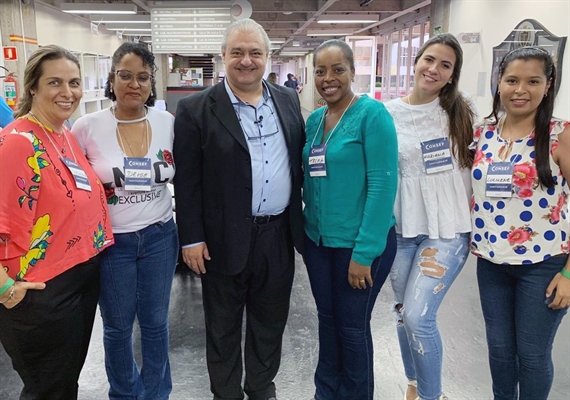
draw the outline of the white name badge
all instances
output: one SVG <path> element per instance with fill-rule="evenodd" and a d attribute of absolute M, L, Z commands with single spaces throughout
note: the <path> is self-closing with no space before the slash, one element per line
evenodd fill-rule
<path fill-rule="evenodd" d="M 497 162 L 491 164 L 488 166 L 486 183 L 486 197 L 497 197 L 508 198 L 512 197 L 513 166 L 510 162 Z"/>
<path fill-rule="evenodd" d="M 313 146 L 310 149 L 308 161 L 309 167 L 309 171 L 310 177 L 323 177 L 327 175 L 326 170 L 326 166 L 325 157 L 327 144 L 321 144 L 323 145 Z"/>
<path fill-rule="evenodd" d="M 450 150 L 449 139 L 445 137 L 443 138 L 439 138 L 427 141 L 421 143 L 421 148 L 426 174 L 431 174 L 453 169 L 452 159 Z"/>
<path fill-rule="evenodd" d="M 61 156 L 61 160 L 71 173 L 73 177 L 76 188 L 82 190 L 91 191 L 90 183 L 86 174 L 82 167 L 72 160 L 68 158 L 62 157 Z"/>
<path fill-rule="evenodd" d="M 130 191 L 151 191 L 151 162 L 150 158 L 146 158 L 124 157 L 124 166 L 125 184 L 124 189 Z"/>

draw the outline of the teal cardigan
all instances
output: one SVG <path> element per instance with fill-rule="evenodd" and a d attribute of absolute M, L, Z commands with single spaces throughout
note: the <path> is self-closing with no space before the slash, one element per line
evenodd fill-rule
<path fill-rule="evenodd" d="M 303 161 L 305 174 L 303 191 L 305 231 L 309 238 L 316 243 L 328 247 L 353 249 L 352 259 L 359 264 L 370 266 L 375 258 L 382 254 L 386 246 L 388 232 L 395 223 L 393 208 L 397 187 L 397 176 L 398 152 L 396 131 L 392 118 L 382 103 L 363 94 L 347 111 L 335 129 L 327 145 L 326 158 L 327 177 L 310 177 L 308 162 L 309 151 L 314 138 L 315 145 L 320 144 L 323 137 L 324 123 L 320 125 L 326 106 L 316 110 L 309 116 L 306 125 L 306 133 L 307 141 L 303 150 Z"/>

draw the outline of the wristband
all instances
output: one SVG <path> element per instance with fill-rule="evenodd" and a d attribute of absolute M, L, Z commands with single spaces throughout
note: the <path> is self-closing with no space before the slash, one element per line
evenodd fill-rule
<path fill-rule="evenodd" d="M 570 272 L 568 271 L 564 268 L 563 268 L 560 272 L 561 275 L 568 279 L 570 279 Z"/>
<path fill-rule="evenodd" d="M 11 278 L 9 276 L 5 284 L 1 287 L 0 288 L 0 296 L 4 294 L 9 289 L 15 284 L 14 280 Z"/>

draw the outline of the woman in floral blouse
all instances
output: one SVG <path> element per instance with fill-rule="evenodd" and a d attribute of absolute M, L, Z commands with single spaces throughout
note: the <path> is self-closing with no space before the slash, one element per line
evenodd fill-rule
<path fill-rule="evenodd" d="M 570 175 L 570 123 L 552 118 L 555 97 L 556 73 L 551 56 L 545 50 L 535 47 L 523 47 L 512 51 L 505 56 L 499 67 L 499 81 L 493 104 L 493 112 L 475 134 L 477 144 L 472 176 L 473 191 L 471 251 L 478 257 L 477 272 L 482 307 L 485 320 L 493 389 L 495 399 L 547 399 L 553 379 L 552 344 L 558 327 L 570 304 L 569 226 L 566 214 L 569 189 L 567 179 Z"/>
<path fill-rule="evenodd" d="M 104 186 L 116 245 L 102 254 L 100 306 L 104 331 L 105 365 L 110 386 L 109 399 L 167 399 L 172 388 L 168 351 L 169 347 L 168 316 L 170 294 L 178 252 L 176 225 L 173 220 L 171 194 L 166 185 L 174 178 L 174 165 L 172 155 L 174 117 L 169 113 L 151 108 L 156 98 L 154 79 L 156 67 L 153 55 L 144 44 L 124 43 L 115 51 L 105 93 L 115 104 L 110 108 L 84 116 L 74 124 L 72 131 Z M 133 354 L 132 333 L 136 316 L 141 332 L 142 368 L 137 367 Z"/>

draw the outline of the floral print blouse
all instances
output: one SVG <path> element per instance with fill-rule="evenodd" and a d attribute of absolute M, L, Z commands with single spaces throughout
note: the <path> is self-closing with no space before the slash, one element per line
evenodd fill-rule
<path fill-rule="evenodd" d="M 20 118 L 0 132 L 0 235 L 4 238 L 0 242 L 0 261 L 8 274 L 13 279 L 32 282 L 45 282 L 88 260 L 113 243 L 113 236 L 103 187 L 69 131 L 64 130 L 65 137 L 49 133 L 49 128 L 43 128 L 34 120 Z M 77 189 L 69 169 L 62 163 L 61 156 L 73 159 L 84 171 L 91 187 L 90 191 Z"/>
<path fill-rule="evenodd" d="M 472 174 L 473 195 L 471 205 L 472 225 L 471 250 L 473 254 L 499 264 L 512 264 L 516 265 L 537 263 L 559 254 L 569 252 L 569 225 L 567 217 L 569 186 L 559 167 L 552 159 L 552 153 L 558 145 L 558 136 L 570 123 L 552 119 L 550 126 L 550 167 L 556 185 L 550 189 L 543 188 L 539 184 L 535 158 L 534 131 L 519 140 L 511 141 L 502 139 L 500 135 L 501 120 L 497 126 L 488 122 L 475 130 L 476 151 Z M 490 164 L 498 162 L 510 162 L 513 166 L 512 197 L 486 197 L 487 170 Z"/>

